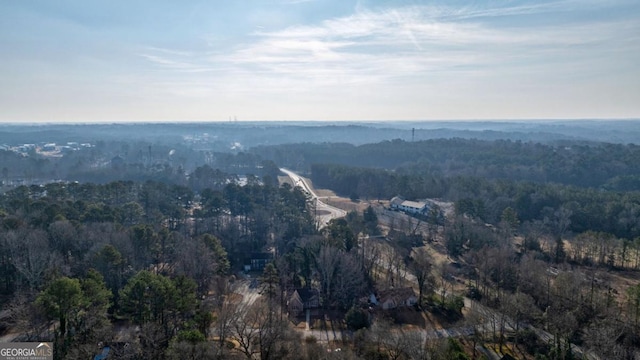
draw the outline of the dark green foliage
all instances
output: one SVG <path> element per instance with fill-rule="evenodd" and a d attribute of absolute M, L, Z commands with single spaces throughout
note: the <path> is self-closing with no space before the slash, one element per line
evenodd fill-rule
<path fill-rule="evenodd" d="M 457 139 L 438 139 L 414 142 L 395 140 L 356 146 L 345 144 L 294 144 L 258 149 L 260 154 L 286 166 L 291 166 L 283 155 L 293 153 L 297 154 L 295 166 L 308 166 L 315 173 L 314 164 L 325 164 L 329 163 L 360 167 L 392 169 L 399 174 L 443 175 L 449 177 L 474 175 L 483 178 L 545 182 L 553 182 L 586 187 L 600 187 L 619 175 L 624 181 L 612 181 L 609 186 L 613 187 L 617 183 L 636 184 L 627 177 L 640 174 L 640 166 L 634 159 L 640 158 L 640 148 L 636 145 L 607 144 L 603 143 L 581 144 L 564 144 L 556 145 L 503 140 L 490 141 Z M 381 189 L 375 177 L 362 184 L 369 184 L 371 189 L 376 189 L 369 194 Z M 349 178 L 349 174 L 341 174 L 342 183 L 346 184 Z M 350 178 L 356 187 L 359 182 L 359 178 Z"/>
<path fill-rule="evenodd" d="M 365 232 L 365 222 L 362 216 L 356 211 L 349 211 L 344 219 L 345 219 L 349 227 L 356 236 Z"/>
<path fill-rule="evenodd" d="M 378 218 L 376 213 L 374 209 L 369 205 L 363 213 L 363 218 L 365 226 L 366 234 L 375 236 L 380 234 L 380 230 L 378 226 Z"/>
<path fill-rule="evenodd" d="M 523 330 L 517 335 L 518 343 L 523 345 L 528 353 L 533 354 L 547 355 L 550 350 L 550 346 L 545 342 L 539 338 L 533 330 L 527 330 Z"/>
<path fill-rule="evenodd" d="M 444 298 L 440 295 L 432 294 L 427 298 L 426 302 L 429 306 L 431 311 L 450 322 L 455 322 L 463 318 L 462 310 L 464 307 L 464 299 L 462 296 L 452 295 L 448 295 Z"/>
<path fill-rule="evenodd" d="M 273 263 L 268 263 L 265 267 L 261 279 L 263 286 L 262 294 L 266 296 L 270 300 L 274 300 L 278 293 L 278 286 L 279 280 L 278 273 Z"/>
<path fill-rule="evenodd" d="M 37 298 L 37 303 L 44 308 L 48 316 L 54 319 L 58 319 L 60 326 L 60 334 L 66 337 L 69 319 L 75 317 L 80 309 L 81 305 L 86 301 L 79 280 L 66 277 L 62 277 L 53 281 Z"/>
<path fill-rule="evenodd" d="M 112 244 L 106 244 L 100 251 L 93 255 L 92 260 L 93 265 L 102 275 L 105 280 L 107 286 L 113 293 L 117 293 L 117 292 L 123 284 L 123 279 L 125 260 L 120 252 Z"/>
<path fill-rule="evenodd" d="M 107 319 L 107 310 L 110 305 L 111 293 L 106 287 L 102 277 L 97 271 L 90 269 L 84 278 L 80 279 L 65 277 L 54 279 L 37 297 L 36 304 L 43 308 L 49 319 L 59 321 L 59 327 L 55 334 L 54 357 L 63 358 L 68 354 L 86 351 L 86 348 L 94 349 L 96 343 L 103 340 L 105 334 L 109 331 L 110 325 Z"/>
<path fill-rule="evenodd" d="M 360 308 L 354 306 L 349 309 L 345 315 L 345 321 L 350 330 L 355 331 L 360 329 L 369 327 L 370 324 L 369 315 L 366 311 Z"/>
<path fill-rule="evenodd" d="M 457 215 L 467 215 L 471 217 L 482 219 L 486 216 L 484 201 L 481 199 L 476 199 L 464 198 L 455 202 L 455 211 Z"/>
<path fill-rule="evenodd" d="M 452 360 L 469 360 L 469 357 L 465 353 L 463 348 L 459 341 L 453 338 L 448 338 L 447 341 L 446 358 Z"/>
<path fill-rule="evenodd" d="M 112 292 L 107 288 L 103 277 L 99 272 L 94 269 L 89 269 L 85 278 L 81 280 L 81 287 L 86 303 L 87 307 L 94 311 L 104 314 L 109 307 L 112 296 Z"/>
<path fill-rule="evenodd" d="M 464 307 L 464 299 L 460 296 L 451 296 L 446 299 L 443 305 L 443 306 L 447 313 L 453 316 L 461 316 L 462 314 L 462 310 Z"/>
<path fill-rule="evenodd" d="M 177 297 L 175 287 L 168 278 L 161 275 L 156 275 L 148 271 L 140 271 L 128 281 L 124 288 L 120 292 L 120 301 L 123 314 L 129 316 L 136 324 L 142 324 L 154 320 L 164 321 L 164 316 L 170 302 Z"/>
<path fill-rule="evenodd" d="M 333 245 L 343 249 L 348 252 L 356 245 L 356 236 L 348 225 L 347 220 L 340 218 L 342 219 L 335 219 L 331 221 L 326 229 L 326 232 L 329 240 Z"/>
<path fill-rule="evenodd" d="M 501 221 L 506 224 L 511 228 L 509 229 L 517 229 L 520 223 L 517 213 L 513 208 L 509 207 L 508 207 L 503 210 L 501 217 Z"/>
<path fill-rule="evenodd" d="M 206 234 L 202 236 L 202 240 L 210 251 L 214 254 L 215 258 L 216 268 L 216 273 L 219 275 L 224 275 L 228 273 L 230 266 L 227 253 L 225 249 L 222 245 L 219 239 L 214 236 L 210 234 Z"/>
<path fill-rule="evenodd" d="M 196 301 L 196 286 L 193 280 L 182 277 L 172 279 L 143 270 L 131 278 L 120 292 L 121 314 L 130 317 L 136 324 L 144 324 L 150 322 L 156 322 L 163 326 L 169 331 L 177 325 L 177 320 L 186 318 L 195 309 Z"/>
<path fill-rule="evenodd" d="M 636 226 L 639 215 L 636 209 L 640 204 L 640 192 L 623 193 L 549 183 L 538 183 L 510 180 L 495 180 L 484 178 L 467 176 L 443 177 L 438 174 L 430 174 L 428 185 L 423 175 L 418 172 L 401 175 L 396 171 L 377 169 L 370 169 L 331 164 L 313 164 L 312 169 L 312 180 L 317 184 L 347 195 L 359 188 L 360 196 L 382 199 L 389 199 L 399 194 L 409 199 L 444 198 L 455 202 L 456 214 L 464 215 L 497 225 L 502 220 L 504 211 L 508 208 L 506 215 L 512 226 L 526 222 L 553 220 L 566 217 L 564 231 L 578 233 L 590 230 L 607 232 L 630 239 L 640 236 L 640 227 Z M 362 182 L 376 184 L 372 191 L 364 193 Z"/>
<path fill-rule="evenodd" d="M 632 159 L 640 156 L 638 146 L 602 144 L 557 146 L 504 141 L 493 142 L 472 140 L 453 139 L 449 140 L 435 140 L 413 143 L 394 141 L 356 147 L 342 144 L 300 145 L 281 146 L 301 155 L 311 170 L 312 179 L 317 186 L 330 188 L 345 196 L 356 194 L 364 198 L 388 199 L 399 194 L 409 199 L 432 198 L 446 198 L 456 202 L 459 214 L 467 214 L 493 224 L 500 222 L 503 211 L 509 207 L 514 210 L 520 222 L 544 219 L 543 209 L 547 207 L 556 210 L 563 206 L 571 210 L 569 231 L 578 233 L 590 230 L 603 231 L 630 239 L 640 235 L 640 228 L 632 225 L 638 216 L 635 209 L 640 202 L 638 192 L 621 195 L 620 190 L 633 191 L 636 185 L 614 185 L 619 184 L 633 184 L 640 170 L 638 163 Z M 597 187 L 613 191 L 597 191 Z M 517 222 L 511 217 L 513 227 Z"/>
<path fill-rule="evenodd" d="M 176 336 L 176 340 L 179 341 L 190 342 L 188 343 L 195 344 L 200 342 L 204 342 L 206 339 L 205 337 L 200 331 L 196 330 L 180 330 Z"/>

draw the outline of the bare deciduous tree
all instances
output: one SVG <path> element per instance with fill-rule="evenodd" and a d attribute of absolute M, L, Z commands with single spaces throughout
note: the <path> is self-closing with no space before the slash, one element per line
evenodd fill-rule
<path fill-rule="evenodd" d="M 394 327 L 388 320 L 380 319 L 375 322 L 369 331 L 371 339 L 377 347 L 379 353 L 384 354 L 386 358 L 393 360 L 406 359 L 426 359 L 427 354 L 425 344 L 425 338 L 422 332 L 414 330 L 406 330 L 401 327 Z"/>
<path fill-rule="evenodd" d="M 362 241 L 362 248 L 363 268 L 365 273 L 367 277 L 376 280 L 377 273 L 373 271 L 376 265 L 380 259 L 382 252 L 380 248 L 381 246 L 375 240 L 368 238 L 364 238 Z"/>
<path fill-rule="evenodd" d="M 433 259 L 427 248 L 421 247 L 414 250 L 412 257 L 412 261 L 410 264 L 410 268 L 417 280 L 419 292 L 418 303 L 420 307 L 422 303 L 423 294 L 431 288 L 432 291 L 435 281 L 432 273 L 433 267 Z"/>
<path fill-rule="evenodd" d="M 55 253 L 50 252 L 46 232 L 39 230 L 20 229 L 20 230 L 8 232 L 6 235 L 6 243 L 9 248 L 11 256 L 11 262 L 18 272 L 28 287 L 33 290 L 38 289 L 45 279 L 45 274 L 48 269 L 54 265 L 56 258 Z"/>
<path fill-rule="evenodd" d="M 263 301 L 258 301 L 249 307 L 241 306 L 236 309 L 234 320 L 231 324 L 231 330 L 234 337 L 239 343 L 239 351 L 244 354 L 247 359 L 251 359 L 259 355 L 260 359 L 278 359 L 283 357 L 287 352 L 285 341 L 289 338 L 290 334 L 286 320 L 280 320 L 279 316 L 274 316 L 274 310 Z"/>
<path fill-rule="evenodd" d="M 362 268 L 357 260 L 352 254 L 330 246 L 323 246 L 320 251 L 316 259 L 316 266 L 321 286 L 321 292 L 324 305 L 339 306 L 343 308 L 348 308 L 357 297 L 361 295 L 364 289 L 365 283 Z"/>

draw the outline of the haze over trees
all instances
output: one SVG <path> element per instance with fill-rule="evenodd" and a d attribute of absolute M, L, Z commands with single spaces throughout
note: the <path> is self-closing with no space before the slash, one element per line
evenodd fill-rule
<path fill-rule="evenodd" d="M 56 359 L 90 358 L 97 353 L 96 343 L 114 344 L 113 353 L 120 357 L 159 359 L 288 358 L 321 358 L 331 346 L 293 328 L 286 313 L 292 290 L 305 289 L 317 296 L 319 312 L 339 315 L 336 324 L 349 335 L 341 345 L 345 358 L 400 359 L 479 358 L 479 346 L 510 349 L 511 353 L 543 359 L 567 359 L 587 353 L 605 358 L 635 359 L 638 355 L 640 310 L 640 148 L 634 144 L 596 142 L 595 124 L 588 140 L 569 138 L 561 130 L 544 142 L 488 138 L 508 134 L 469 130 L 483 140 L 456 138 L 427 139 L 428 129 L 420 129 L 417 141 L 407 140 L 407 124 L 394 128 L 405 140 L 384 139 L 386 129 L 378 126 L 273 126 L 256 133 L 258 125 L 224 124 L 202 138 L 196 125 L 130 125 L 136 129 L 151 129 L 144 140 L 115 139 L 128 128 L 117 126 L 99 142 L 89 131 L 86 140 L 95 144 L 71 150 L 46 151 L 40 142 L 47 136 L 60 143 L 89 129 L 105 130 L 110 127 L 19 127 L 14 138 L 35 145 L 24 152 L 11 145 L 0 151 L 3 187 L 0 199 L 0 300 L 3 322 L 23 340 L 54 341 Z M 381 316 L 369 301 L 373 293 L 410 287 L 415 293 L 414 317 L 437 317 L 465 334 L 433 342 L 423 322 L 419 332 L 409 330 L 394 311 Z M 306 174 L 316 188 L 331 189 L 351 211 L 320 229 L 308 194 L 282 179 L 281 166 Z M 387 210 L 383 205 L 397 194 L 409 200 L 428 200 L 430 211 L 412 217 Z M 270 262 L 248 281 L 239 274 L 256 254 L 268 254 Z M 340 129 L 352 135 L 365 128 L 366 136 L 353 138 L 353 144 L 325 142 Z M 242 138 L 263 140 L 233 145 L 240 129 L 247 130 Z M 253 285 L 258 300 L 238 295 Z M 286 134 L 292 136 L 268 142 L 266 134 Z M 516 127 L 496 124 L 511 135 Z M 452 205 L 446 212 L 432 201 Z M 175 136 L 177 130 L 192 132 L 190 136 Z M 534 140 L 541 134 L 522 132 Z M 157 140 L 172 132 L 174 137 Z"/>

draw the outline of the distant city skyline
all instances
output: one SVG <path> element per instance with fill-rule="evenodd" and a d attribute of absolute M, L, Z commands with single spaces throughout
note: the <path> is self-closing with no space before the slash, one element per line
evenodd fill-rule
<path fill-rule="evenodd" d="M 640 2 L 633 0 L 454 1 L 290 0 L 195 1 L 150 0 L 97 2 L 75 0 L 7 1 L 0 3 L 0 122 L 90 122 L 173 121 L 281 120 L 375 121 L 392 120 L 482 120 L 640 118 Z"/>

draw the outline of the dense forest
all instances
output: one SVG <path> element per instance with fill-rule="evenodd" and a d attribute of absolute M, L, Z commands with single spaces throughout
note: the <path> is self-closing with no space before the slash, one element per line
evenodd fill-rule
<path fill-rule="evenodd" d="M 283 166 L 309 171 L 312 164 L 329 163 L 360 167 L 388 169 L 400 174 L 448 177 L 457 176 L 472 176 L 490 179 L 523 180 L 545 183 L 551 182 L 584 187 L 592 187 L 623 191 L 640 190 L 640 165 L 637 160 L 640 156 L 640 146 L 630 144 L 582 143 L 563 141 L 558 144 L 546 144 L 505 140 L 489 141 L 469 139 L 437 139 L 413 142 L 395 140 L 357 146 L 345 143 L 295 144 L 257 148 L 254 152 Z"/>
<path fill-rule="evenodd" d="M 55 359 L 90 359 L 108 344 L 114 357 L 137 359 L 302 359 L 488 359 L 487 351 L 529 359 L 569 359 L 574 358 L 633 359 L 638 357 L 640 306 L 640 167 L 639 146 L 566 140 L 543 143 L 455 138 L 413 141 L 395 140 L 358 145 L 343 143 L 300 143 L 218 151 L 200 148 L 203 144 L 113 140 L 102 140 L 66 151 L 46 151 L 44 144 L 18 151 L 13 147 L 0 150 L 3 185 L 0 206 L 0 334 L 17 334 L 15 341 L 54 341 Z M 320 226 L 314 205 L 321 200 L 283 180 L 280 166 L 306 173 L 316 188 L 331 189 L 348 209 L 347 215 Z M 293 326 L 301 321 L 289 312 L 293 291 L 317 295 L 317 307 L 306 331 Z M 379 310 L 370 297 L 410 287 L 417 302 L 403 311 Z M 388 210 L 388 200 L 397 195 L 429 204 L 428 212 L 411 216 Z M 439 336 L 417 319 L 435 319 L 443 329 L 458 329 L 457 335 Z M 342 333 L 340 342 L 317 339 L 316 327 Z M 452 204 L 447 213 L 436 204 Z M 246 270 L 266 259 L 258 269 Z M 340 352 L 326 352 L 339 346 Z"/>
<path fill-rule="evenodd" d="M 447 178 L 436 176 L 404 175 L 380 169 L 356 168 L 339 165 L 317 164 L 312 166 L 312 178 L 318 186 L 331 188 L 346 196 L 354 197 L 389 199 L 398 194 L 412 199 L 435 198 L 444 198 L 456 202 L 459 211 L 493 224 L 498 223 L 504 210 L 510 208 L 516 210 L 520 220 L 529 222 L 544 221 L 553 218 L 555 212 L 562 210 L 567 214 L 569 222 L 568 229 L 577 233 L 590 230 L 610 233 L 630 240 L 640 236 L 640 191 L 627 192 L 609 191 L 565 185 L 502 180 L 490 180 L 478 177 L 468 177 L 458 176 Z"/>
<path fill-rule="evenodd" d="M 141 352 L 156 350 L 148 359 L 158 359 L 158 351 L 164 351 L 172 338 L 180 339 L 206 335 L 213 321 L 210 317 L 211 305 L 228 293 L 223 289 L 232 269 L 237 269 L 249 260 L 250 254 L 270 246 L 283 249 L 302 236 L 316 233 L 316 228 L 306 209 L 306 197 L 297 189 L 249 184 L 243 187 L 230 183 L 219 190 L 208 188 L 198 195 L 186 187 L 155 182 L 136 183 L 128 181 L 104 184 L 53 183 L 42 186 L 19 187 L 6 193 L 0 200 L 0 267 L 2 281 L 0 292 L 11 312 L 10 321 L 26 333 L 24 340 L 41 339 L 48 323 L 41 323 L 39 317 L 59 320 L 59 329 L 55 332 L 56 358 L 88 358 L 95 352 L 95 344 L 114 338 L 114 325 L 106 319 L 127 319 L 143 327 L 144 336 L 157 336 L 158 343 L 142 344 Z M 274 233 L 279 234 L 276 242 L 270 237 Z"/>
<path fill-rule="evenodd" d="M 311 179 L 319 186 L 332 189 L 342 195 L 354 198 L 389 199 L 399 194 L 409 199 L 440 198 L 457 202 L 461 211 L 492 224 L 497 224 L 505 207 L 515 209 L 521 221 L 532 222 L 553 218 L 553 214 L 562 209 L 569 215 L 569 230 L 578 233 L 590 230 L 609 233 L 630 240 L 640 236 L 640 170 L 636 159 L 640 158 L 640 148 L 635 145 L 594 144 L 586 145 L 573 144 L 551 145 L 505 141 L 492 142 L 460 139 L 445 140 L 441 139 L 412 143 L 399 140 L 359 146 L 344 144 L 298 144 L 261 148 L 256 152 L 280 164 L 309 171 Z"/>

